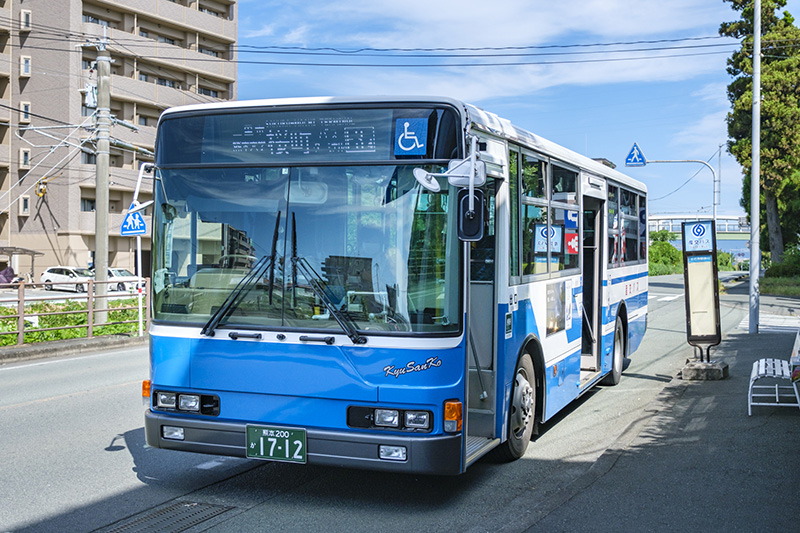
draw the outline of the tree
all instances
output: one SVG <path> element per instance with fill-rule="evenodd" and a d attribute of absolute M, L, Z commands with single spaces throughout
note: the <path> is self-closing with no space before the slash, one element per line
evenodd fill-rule
<path fill-rule="evenodd" d="M 762 234 L 774 261 L 781 262 L 785 244 L 797 243 L 800 232 L 800 28 L 794 25 L 794 18 L 787 12 L 775 13 L 786 5 L 786 0 L 761 0 L 762 10 L 761 117 L 761 186 Z M 731 4 L 732 9 L 741 13 L 741 20 L 723 23 L 720 28 L 720 35 L 741 39 L 742 47 L 729 58 L 727 71 L 734 79 L 728 87 L 728 95 L 732 108 L 727 117 L 729 138 L 728 149 L 744 169 L 742 206 L 749 210 L 752 161 L 752 122 L 753 24 L 754 0 L 722 0 Z"/>
<path fill-rule="evenodd" d="M 651 231 L 650 234 L 650 238 L 651 242 L 669 242 L 677 239 L 677 234 L 674 233 L 666 229 Z"/>

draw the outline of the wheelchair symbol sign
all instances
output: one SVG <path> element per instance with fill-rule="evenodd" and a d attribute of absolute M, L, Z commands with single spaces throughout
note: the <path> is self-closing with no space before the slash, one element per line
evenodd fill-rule
<path fill-rule="evenodd" d="M 427 152 L 426 146 L 428 125 L 427 119 L 417 118 L 401 118 L 396 120 L 395 138 L 396 140 L 395 144 L 394 155 L 425 155 Z"/>

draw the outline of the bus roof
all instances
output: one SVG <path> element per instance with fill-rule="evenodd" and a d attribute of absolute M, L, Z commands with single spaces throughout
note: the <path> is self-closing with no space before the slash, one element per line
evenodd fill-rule
<path fill-rule="evenodd" d="M 640 191 L 646 191 L 646 185 L 608 166 L 514 125 L 512 122 L 493 113 L 457 99 L 446 97 L 416 96 L 354 96 L 352 97 L 307 97 L 229 101 L 171 107 L 163 112 L 162 118 L 174 113 L 214 110 L 322 105 L 331 104 L 373 104 L 380 103 L 395 104 L 404 103 L 444 104 L 453 106 L 463 112 L 467 122 L 477 129 L 514 142 L 578 167 L 597 175 L 609 178 Z"/>

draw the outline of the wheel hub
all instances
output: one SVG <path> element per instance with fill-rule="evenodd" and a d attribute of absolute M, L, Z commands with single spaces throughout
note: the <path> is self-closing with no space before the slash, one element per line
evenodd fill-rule
<path fill-rule="evenodd" d="M 516 376 L 514 391 L 512 419 L 512 429 L 514 433 L 518 433 L 526 428 L 531 421 L 533 414 L 533 389 L 525 375 L 520 371 Z"/>

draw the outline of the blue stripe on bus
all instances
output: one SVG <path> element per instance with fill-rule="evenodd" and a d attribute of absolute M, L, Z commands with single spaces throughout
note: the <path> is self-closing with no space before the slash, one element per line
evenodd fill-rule
<path fill-rule="evenodd" d="M 619 283 L 625 282 L 640 278 L 648 278 L 648 271 L 644 271 L 624 276 L 608 279 L 603 279 L 603 285 L 605 286 L 609 284 L 609 280 L 611 285 L 615 285 Z"/>

